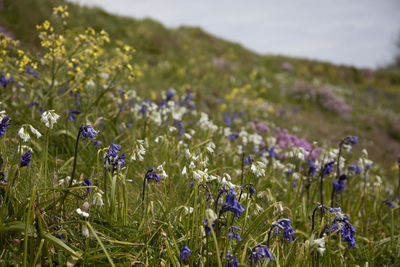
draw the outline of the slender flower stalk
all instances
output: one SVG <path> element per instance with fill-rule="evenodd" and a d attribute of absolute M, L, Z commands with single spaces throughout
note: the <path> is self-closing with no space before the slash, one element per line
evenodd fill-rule
<path fill-rule="evenodd" d="M 333 166 L 335 162 L 333 161 L 331 161 L 323 166 L 323 168 L 321 165 L 320 180 L 320 203 L 323 204 L 324 200 L 324 196 L 323 198 L 324 192 L 324 177 L 325 175 L 329 175 L 333 170 Z"/>
<path fill-rule="evenodd" d="M 343 145 L 350 145 L 352 146 L 358 144 L 358 137 L 356 136 L 349 136 L 345 138 L 341 140 L 341 141 L 339 144 L 339 151 L 337 161 L 336 175 L 338 182 L 342 181 L 345 179 L 340 179 L 341 175 L 340 164 L 341 154 L 342 156 Z M 341 187 L 339 187 L 335 186 L 335 183 L 332 190 L 331 199 L 331 206 L 334 206 L 335 199 L 336 197 L 337 189 Z"/>
<path fill-rule="evenodd" d="M 78 131 L 78 134 L 76 139 L 74 157 L 73 167 L 72 171 L 71 176 L 68 187 L 66 188 L 70 188 L 72 186 L 75 174 L 76 168 L 77 159 L 78 153 L 78 148 L 79 140 L 83 130 L 83 126 L 81 125 Z M 66 190 L 64 196 L 61 201 L 61 206 L 59 207 L 63 207 L 64 206 L 64 202 L 69 192 L 69 190 Z"/>
<path fill-rule="evenodd" d="M 397 196 L 400 197 L 400 154 L 398 154 L 397 162 L 398 170 L 398 183 L 397 192 Z"/>
<path fill-rule="evenodd" d="M 143 183 L 142 200 L 142 215 L 144 215 L 144 209 L 145 195 L 146 181 L 148 184 L 148 180 L 153 180 L 157 182 L 161 181 L 159 175 L 155 172 L 154 168 L 151 168 L 146 172 Z"/>

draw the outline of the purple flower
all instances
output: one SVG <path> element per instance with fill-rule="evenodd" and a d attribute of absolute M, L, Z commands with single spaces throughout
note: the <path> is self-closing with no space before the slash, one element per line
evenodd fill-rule
<path fill-rule="evenodd" d="M 232 232 L 228 234 L 229 240 L 237 239 L 235 240 L 239 241 L 243 240 L 242 239 L 238 233 L 236 232 L 240 231 L 240 228 L 233 226 L 232 227 Z"/>
<path fill-rule="evenodd" d="M 356 231 L 352 224 L 349 222 L 349 218 L 345 216 L 342 217 L 344 218 L 335 218 L 336 223 L 333 224 L 331 228 L 331 232 L 334 232 L 340 229 L 340 233 L 345 242 L 347 242 L 350 248 L 356 247 L 356 241 L 355 239 Z"/>
<path fill-rule="evenodd" d="M 167 101 L 173 100 L 171 99 L 175 96 L 176 92 L 175 90 L 171 88 L 171 90 L 170 88 L 167 92 Z"/>
<path fill-rule="evenodd" d="M 125 153 L 122 153 L 121 155 L 117 157 L 116 161 L 116 165 L 121 166 L 125 164 L 126 163 L 125 158 L 126 158 Z"/>
<path fill-rule="evenodd" d="M 93 140 L 97 136 L 98 132 L 99 131 L 95 131 L 90 125 L 85 125 L 87 126 L 82 127 L 82 134 L 83 138 L 89 138 Z"/>
<path fill-rule="evenodd" d="M 83 182 L 80 184 L 83 186 L 88 187 L 87 190 L 89 192 L 91 188 L 89 187 L 92 186 L 92 182 L 88 179 L 90 178 L 85 177 Z"/>
<path fill-rule="evenodd" d="M 393 208 L 397 208 L 398 207 L 394 202 L 387 200 L 384 201 L 384 202 L 388 207 Z"/>
<path fill-rule="evenodd" d="M 260 244 L 253 248 L 249 257 L 249 261 L 250 261 L 256 264 L 261 260 L 262 261 L 269 257 L 270 261 L 274 261 L 274 259 L 271 252 L 269 250 L 267 246 Z"/>
<path fill-rule="evenodd" d="M 269 156 L 275 158 L 277 155 L 273 148 L 266 148 L 262 150 L 261 149 L 260 156 L 262 156 L 266 153 L 268 153 Z"/>
<path fill-rule="evenodd" d="M 99 140 L 95 140 L 93 143 L 93 144 L 96 148 L 100 147 L 100 146 L 102 143 L 103 142 Z"/>
<path fill-rule="evenodd" d="M 291 225 L 291 220 L 290 218 L 288 219 L 281 219 L 277 221 L 278 226 L 276 227 L 275 232 L 276 236 L 278 233 L 279 235 L 280 229 L 283 229 L 284 237 L 284 239 L 290 242 L 294 241 L 295 237 L 294 236 L 295 231 L 293 229 Z"/>
<path fill-rule="evenodd" d="M 336 192 L 340 192 L 344 191 L 344 189 L 346 185 L 345 179 L 346 180 L 349 178 L 344 174 L 342 174 L 338 179 L 336 182 L 334 179 L 332 183 L 334 187 Z"/>
<path fill-rule="evenodd" d="M 114 168 L 118 166 L 120 167 L 124 164 L 125 164 L 125 156 L 124 152 L 123 154 L 119 156 L 119 154 L 121 147 L 120 145 L 113 143 L 111 143 L 106 154 L 104 156 L 105 159 L 104 164 L 106 166 L 111 166 Z"/>
<path fill-rule="evenodd" d="M 342 214 L 343 214 L 343 213 L 340 207 L 336 208 L 328 208 L 328 211 L 332 213 L 338 212 Z"/>
<path fill-rule="evenodd" d="M 10 125 L 12 124 L 7 122 L 10 120 L 10 119 L 8 115 L 5 115 L 1 121 L 0 126 L 0 137 L 5 133 L 6 129 L 6 128 Z"/>
<path fill-rule="evenodd" d="M 250 198 L 254 195 L 256 191 L 253 185 L 251 183 L 249 186 L 249 190 Z"/>
<path fill-rule="evenodd" d="M 4 75 L 1 75 L 0 78 L 0 83 L 4 88 L 7 87 L 8 84 L 15 81 L 14 77 L 12 76 L 8 77 Z"/>
<path fill-rule="evenodd" d="M 235 139 L 239 138 L 239 134 L 235 133 L 231 133 L 233 134 L 229 134 L 231 135 L 229 136 L 231 141 L 233 142 Z"/>
<path fill-rule="evenodd" d="M 242 212 L 245 210 L 236 199 L 236 194 L 234 190 L 232 189 L 228 191 L 225 202 L 222 207 L 221 211 L 220 209 L 220 214 L 222 214 L 228 211 L 235 213 L 236 218 L 239 218 Z"/>
<path fill-rule="evenodd" d="M 367 164 L 365 167 L 365 171 L 366 171 L 370 170 L 372 166 L 370 165 L 372 164 Z"/>
<path fill-rule="evenodd" d="M 142 105 L 139 111 L 140 112 L 143 114 L 145 114 L 147 110 L 146 106 L 144 105 Z"/>
<path fill-rule="evenodd" d="M 226 112 L 224 115 L 224 121 L 227 126 L 227 127 L 231 127 L 232 125 L 232 120 L 231 116 L 229 116 Z"/>
<path fill-rule="evenodd" d="M 246 157 L 243 159 L 244 164 L 247 165 L 251 165 L 253 161 L 253 158 L 250 156 Z"/>
<path fill-rule="evenodd" d="M 76 116 L 80 114 L 82 112 L 79 110 L 70 110 L 69 113 L 69 117 L 68 117 L 70 122 L 72 122 L 76 121 Z"/>
<path fill-rule="evenodd" d="M 39 102 L 37 101 L 32 101 L 29 103 L 29 107 L 32 108 L 34 106 L 38 106 L 39 104 Z"/>
<path fill-rule="evenodd" d="M 325 164 L 322 172 L 322 176 L 328 175 L 332 173 L 333 172 L 333 168 L 335 161 L 331 161 L 331 162 Z"/>
<path fill-rule="evenodd" d="M 181 121 L 176 121 L 176 123 L 178 130 L 179 136 L 182 136 L 184 133 L 184 129 L 183 125 Z"/>
<path fill-rule="evenodd" d="M 180 251 L 180 255 L 181 261 L 184 261 L 190 256 L 191 252 L 191 251 L 185 244 Z"/>
<path fill-rule="evenodd" d="M 362 170 L 361 169 L 358 165 L 354 164 L 350 164 L 348 167 L 348 169 L 349 171 L 354 173 L 355 174 L 360 174 Z"/>
<path fill-rule="evenodd" d="M 22 155 L 21 156 L 21 160 L 20 167 L 29 166 L 30 166 L 31 156 L 31 152 L 30 148 L 27 152 Z"/>
<path fill-rule="evenodd" d="M 154 168 L 150 168 L 147 172 L 145 176 L 145 179 L 149 180 L 153 180 L 157 182 L 161 181 L 160 180 L 160 178 L 154 170 Z"/>
<path fill-rule="evenodd" d="M 204 227 L 206 235 L 209 235 L 211 232 L 212 231 L 208 224 L 208 220 L 205 218 L 204 220 L 203 218 Z"/>
<path fill-rule="evenodd" d="M 41 78 L 40 77 L 40 75 L 36 72 L 34 70 L 30 65 L 27 65 L 26 68 L 26 72 L 27 74 L 32 76 L 37 79 Z"/>
<path fill-rule="evenodd" d="M 308 168 L 308 173 L 313 175 L 314 176 L 317 172 L 317 167 L 314 161 L 310 159 L 309 159 L 307 164 Z"/>
<path fill-rule="evenodd" d="M 357 145 L 358 143 L 358 137 L 356 136 L 350 136 L 348 140 L 349 144 L 353 145 Z"/>
<path fill-rule="evenodd" d="M 224 267 L 238 267 L 239 265 L 239 263 L 237 257 L 233 258 L 233 255 L 229 253 L 230 254 L 227 254 L 226 258 L 228 262 L 228 265 L 224 265 Z"/>

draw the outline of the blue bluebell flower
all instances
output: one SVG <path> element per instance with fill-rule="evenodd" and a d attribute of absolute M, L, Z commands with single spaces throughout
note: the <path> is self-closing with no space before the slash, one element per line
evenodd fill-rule
<path fill-rule="evenodd" d="M 85 125 L 87 126 L 82 127 L 82 137 L 85 138 L 89 138 L 93 140 L 98 135 L 98 131 L 96 131 L 89 125 Z"/>
<path fill-rule="evenodd" d="M 148 180 L 153 180 L 157 182 L 161 181 L 160 180 L 160 179 L 159 175 L 155 172 L 154 168 L 150 168 L 146 173 L 145 178 Z"/>
<path fill-rule="evenodd" d="M 227 261 L 228 261 L 228 265 L 224 265 L 224 267 L 235 267 L 239 266 L 239 263 L 237 257 L 232 257 L 234 256 L 230 253 L 228 253 L 226 257 Z"/>
<path fill-rule="evenodd" d="M 10 120 L 10 119 L 8 115 L 5 115 L 2 119 L 0 123 L 0 137 L 5 133 L 6 129 L 9 125 L 10 125 L 12 124 L 7 122 Z"/>
<path fill-rule="evenodd" d="M 209 235 L 211 232 L 212 231 L 208 224 L 208 221 L 206 217 L 204 220 L 203 218 L 204 228 L 206 235 Z"/>
<path fill-rule="evenodd" d="M 142 105 L 139 111 L 140 113 L 145 114 L 147 110 L 147 107 L 144 105 Z"/>
<path fill-rule="evenodd" d="M 267 153 L 269 154 L 267 155 L 273 158 L 276 158 L 277 155 L 273 148 L 266 148 L 262 150 L 261 149 L 260 156 L 264 156 L 266 152 Z"/>
<path fill-rule="evenodd" d="M 314 175 L 312 176 L 316 175 L 317 171 L 317 167 L 314 161 L 310 159 L 309 158 L 307 165 L 308 169 L 308 173 Z"/>
<path fill-rule="evenodd" d="M 181 121 L 176 121 L 177 129 L 178 127 L 178 132 L 179 136 L 182 136 L 184 133 L 184 129 L 183 125 Z"/>
<path fill-rule="evenodd" d="M 180 255 L 181 261 L 184 261 L 190 256 L 191 252 L 191 251 L 185 244 L 180 251 Z"/>
<path fill-rule="evenodd" d="M 284 172 L 285 174 L 290 176 L 290 175 L 294 174 L 293 173 L 292 169 L 288 169 L 288 170 Z"/>
<path fill-rule="evenodd" d="M 20 167 L 29 166 L 30 166 L 31 156 L 31 151 L 30 149 L 22 155 L 21 154 L 21 158 Z"/>
<path fill-rule="evenodd" d="M 106 154 L 104 156 L 105 159 L 104 164 L 106 166 L 112 166 L 113 168 L 118 167 L 122 167 L 123 164 L 125 164 L 125 154 L 119 155 L 119 154 L 121 147 L 120 145 L 113 143 L 111 143 Z"/>
<path fill-rule="evenodd" d="M 335 219 L 336 223 L 332 224 L 331 231 L 332 232 L 334 232 L 340 229 L 340 233 L 345 242 L 347 242 L 350 248 L 356 247 L 356 241 L 355 239 L 356 231 L 352 224 L 349 222 L 349 218 L 345 216 L 342 217 L 344 218 L 338 218 L 338 217 Z"/>
<path fill-rule="evenodd" d="M 260 262 L 258 261 L 263 261 L 267 258 L 271 259 L 270 260 L 270 261 L 274 261 L 272 254 L 267 246 L 260 244 L 253 248 L 249 257 L 249 261 L 255 264 L 257 264 Z"/>
<path fill-rule="evenodd" d="M 346 187 L 346 183 L 345 181 L 349 178 L 344 174 L 342 174 L 338 179 L 337 181 L 335 180 L 334 179 L 332 183 L 334 187 L 336 192 L 340 192 L 344 191 L 345 185 Z"/>
<path fill-rule="evenodd" d="M 355 174 L 360 174 L 362 170 L 361 169 L 358 165 L 354 164 L 350 164 L 348 167 L 348 169 L 349 171 L 354 173 Z"/>
<path fill-rule="evenodd" d="M 79 110 L 70 110 L 69 113 L 68 117 L 70 122 L 75 122 L 76 120 L 76 116 L 80 114 L 82 112 Z"/>
<path fill-rule="evenodd" d="M 278 226 L 275 228 L 275 232 L 276 236 L 278 233 L 279 235 L 280 229 L 283 229 L 284 239 L 290 242 L 293 242 L 295 238 L 294 235 L 295 231 L 293 229 L 291 225 L 291 220 L 290 218 L 288 219 L 279 219 L 277 222 Z"/>
<path fill-rule="evenodd" d="M 394 202 L 387 200 L 384 201 L 384 202 L 388 207 L 393 208 L 397 208 L 398 207 Z"/>
<path fill-rule="evenodd" d="M 234 190 L 232 189 L 228 191 L 225 202 L 223 205 L 221 211 L 220 209 L 220 214 L 222 214 L 228 211 L 235 213 L 236 218 L 239 218 L 243 211 L 245 210 L 236 199 L 236 194 Z"/>
<path fill-rule="evenodd" d="M 96 139 L 93 143 L 93 145 L 97 148 L 99 148 L 101 146 L 102 142 L 103 141 L 97 140 Z"/>
<path fill-rule="evenodd" d="M 343 212 L 341 208 L 339 207 L 335 208 L 328 208 L 328 211 L 332 213 L 338 212 L 343 214 Z"/>
<path fill-rule="evenodd" d="M 239 134 L 237 133 L 232 133 L 232 135 L 231 133 L 229 137 L 232 142 L 238 138 L 239 138 Z"/>
<path fill-rule="evenodd" d="M 254 195 L 256 191 L 253 185 L 251 183 L 249 186 L 249 190 L 250 198 Z"/>
<path fill-rule="evenodd" d="M 27 74 L 32 76 L 37 79 L 41 78 L 40 77 L 40 75 L 36 72 L 34 70 L 30 65 L 27 65 L 26 68 L 26 72 Z"/>
<path fill-rule="evenodd" d="M 32 108 L 34 106 L 38 106 L 39 104 L 39 102 L 37 101 L 32 101 L 29 103 L 29 107 Z"/>
<path fill-rule="evenodd" d="M 15 80 L 13 76 L 11 75 L 8 77 L 4 75 L 0 75 L 0 83 L 4 88 L 8 86 L 7 85 L 13 82 L 15 82 Z"/>
<path fill-rule="evenodd" d="M 241 229 L 237 227 L 233 226 L 232 227 L 232 232 L 228 234 L 229 240 L 237 239 L 235 240 L 240 241 L 242 240 L 242 239 L 238 233 Z"/>
<path fill-rule="evenodd" d="M 172 100 L 176 93 L 176 92 L 175 90 L 171 88 L 171 90 L 170 88 L 167 92 L 167 101 L 168 101 Z"/>
<path fill-rule="evenodd" d="M 332 173 L 333 171 L 333 169 L 335 161 L 331 161 L 331 162 L 325 164 L 322 172 L 322 176 L 328 175 Z"/>
<path fill-rule="evenodd" d="M 123 153 L 117 157 L 116 161 L 116 165 L 118 165 L 120 167 L 126 164 L 126 160 L 125 162 L 126 157 L 125 153 Z"/>
<path fill-rule="evenodd" d="M 351 136 L 353 137 L 349 137 L 349 144 L 353 145 L 357 145 L 358 143 L 358 137 L 356 136 Z"/>
<path fill-rule="evenodd" d="M 82 186 L 87 187 L 88 187 L 87 190 L 89 192 L 91 188 L 89 187 L 93 185 L 89 178 L 85 177 L 83 182 L 81 184 Z"/>
<path fill-rule="evenodd" d="M 227 127 L 232 127 L 232 120 L 231 116 L 228 115 L 230 114 L 225 113 L 224 116 L 224 121 Z"/>
<path fill-rule="evenodd" d="M 245 165 L 251 165 L 253 161 L 253 158 L 250 156 L 246 157 L 243 159 Z"/>

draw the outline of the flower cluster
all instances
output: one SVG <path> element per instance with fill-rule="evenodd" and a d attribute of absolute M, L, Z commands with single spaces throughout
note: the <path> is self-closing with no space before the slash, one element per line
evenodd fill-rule
<path fill-rule="evenodd" d="M 10 119 L 8 115 L 6 115 L 1 119 L 0 126 L 0 137 L 5 134 L 6 128 L 10 125 L 12 124 L 7 122 L 10 120 Z"/>
<path fill-rule="evenodd" d="M 225 203 L 223 205 L 221 211 L 220 209 L 220 214 L 222 214 L 228 211 L 232 212 L 235 214 L 236 218 L 239 218 L 243 211 L 245 210 L 236 199 L 236 195 L 235 190 L 232 189 L 227 192 Z"/>
<path fill-rule="evenodd" d="M 332 180 L 334 181 L 332 183 L 334 188 L 336 192 L 340 192 L 344 191 L 346 184 L 346 182 L 344 181 L 348 180 L 348 179 L 347 175 L 343 174 L 338 178 L 337 182 L 336 180 Z"/>
<path fill-rule="evenodd" d="M 267 246 L 260 244 L 256 246 L 251 250 L 251 253 L 249 257 L 249 261 L 255 264 L 256 264 L 260 261 L 264 261 L 267 257 L 268 259 L 269 257 L 270 261 L 274 261 L 272 254 Z"/>
<path fill-rule="evenodd" d="M 155 172 L 154 168 L 151 168 L 146 172 L 145 179 L 149 180 L 153 180 L 157 182 L 161 181 L 160 180 L 160 179 L 159 175 Z"/>
<path fill-rule="evenodd" d="M 275 233 L 276 235 L 279 234 L 281 228 L 283 231 L 285 241 L 286 240 L 290 242 L 293 242 L 295 238 L 294 235 L 295 231 L 293 229 L 291 225 L 291 220 L 290 218 L 288 219 L 279 219 L 276 224 L 277 224 L 277 227 L 275 229 Z"/>
<path fill-rule="evenodd" d="M 125 163 L 125 153 L 119 154 L 121 147 L 120 145 L 113 143 L 111 143 L 106 154 L 104 156 L 105 160 L 104 161 L 104 166 L 107 167 L 112 167 L 112 171 L 113 170 L 116 168 L 121 168 Z"/>
<path fill-rule="evenodd" d="M 95 131 L 90 125 L 86 125 L 86 126 L 81 127 L 82 137 L 85 138 L 95 139 L 98 134 L 98 131 Z"/>

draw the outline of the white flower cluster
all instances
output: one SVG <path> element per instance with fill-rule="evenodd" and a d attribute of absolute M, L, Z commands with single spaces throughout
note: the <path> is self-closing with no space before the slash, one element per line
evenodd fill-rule
<path fill-rule="evenodd" d="M 132 161 L 136 161 L 137 160 L 142 161 L 144 160 L 144 156 L 146 152 L 146 150 L 144 146 L 147 146 L 145 140 L 137 140 L 136 143 L 136 145 L 132 153 L 131 158 Z"/>
<path fill-rule="evenodd" d="M 22 125 L 22 126 L 18 132 L 18 135 L 24 142 L 28 142 L 30 139 L 31 138 L 29 132 L 27 130 L 28 127 L 33 135 L 34 134 L 37 138 L 40 138 L 42 136 L 40 132 L 33 127 L 33 126 L 29 124 L 24 124 L 26 125 Z"/>
<path fill-rule="evenodd" d="M 41 119 L 41 120 L 48 128 L 52 129 L 54 124 L 56 123 L 60 116 L 57 114 L 56 114 L 54 110 L 50 110 L 43 112 Z"/>

